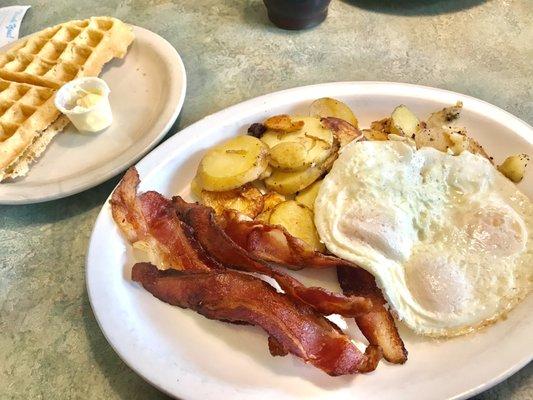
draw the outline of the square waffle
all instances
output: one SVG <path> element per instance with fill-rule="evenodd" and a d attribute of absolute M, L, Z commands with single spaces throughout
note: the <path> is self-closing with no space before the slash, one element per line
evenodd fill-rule
<path fill-rule="evenodd" d="M 97 76 L 101 71 L 105 63 L 116 57 L 122 58 L 126 53 L 128 47 L 134 38 L 131 28 L 119 20 L 111 17 L 93 17 L 85 20 L 71 21 L 48 28 L 33 35 L 18 44 L 5 53 L 0 53 L 0 180 L 23 175 L 28 171 L 30 162 L 41 154 L 51 140 L 68 122 L 66 117 L 61 117 L 52 127 L 51 124 L 61 115 L 54 105 L 55 91 L 64 84 L 78 77 Z M 45 130 L 50 126 L 50 131 Z"/>

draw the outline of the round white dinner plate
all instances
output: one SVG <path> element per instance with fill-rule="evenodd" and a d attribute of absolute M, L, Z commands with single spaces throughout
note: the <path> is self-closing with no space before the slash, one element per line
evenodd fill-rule
<path fill-rule="evenodd" d="M 93 187 L 120 173 L 140 158 L 156 145 L 168 131 L 176 119 L 182 107 L 186 89 L 186 74 L 182 60 L 173 46 L 160 36 L 144 28 L 133 26 L 135 38 L 124 59 L 115 59 L 106 64 L 100 76 L 111 88 L 110 99 L 114 121 L 110 127 L 98 133 L 80 133 L 70 123 L 61 134 L 57 135 L 40 158 L 34 163 L 26 176 L 10 181 L 0 183 L 0 204 L 22 204 L 35 203 L 65 197 Z M 13 44 L 0 49 L 5 52 Z"/>
<path fill-rule="evenodd" d="M 183 400 L 244 400 L 275 399 L 279 400 L 428 399 L 457 399 L 469 397 L 498 383 L 528 363 L 532 358 L 533 318 L 531 314 L 533 296 L 529 296 L 503 320 L 477 333 L 449 340 L 437 340 L 415 335 L 400 325 L 400 331 L 410 354 L 406 365 L 393 365 L 383 361 L 373 373 L 333 378 L 292 356 L 273 357 L 269 354 L 266 334 L 258 327 L 234 325 L 206 319 L 193 311 L 180 309 L 161 302 L 129 278 L 134 259 L 131 250 L 112 220 L 108 201 L 96 220 L 87 255 L 87 287 L 94 313 L 108 341 L 127 364 L 156 387 Z M 501 109 L 471 97 L 443 90 L 406 84 L 373 82 L 346 82 L 325 84 L 296 88 L 267 95 L 247 101 L 202 119 L 171 138 L 137 164 L 142 181 L 140 190 L 156 190 L 168 196 L 179 194 L 190 200 L 189 186 L 203 152 L 216 143 L 242 132 L 252 123 L 280 113 L 305 113 L 312 100 L 326 96 L 340 99 L 352 107 L 363 127 L 391 113 L 396 105 L 405 104 L 419 116 L 427 116 L 430 112 L 461 100 L 464 104 L 461 122 L 499 163 L 507 155 L 524 152 L 533 154 L 533 129 L 529 125 Z M 301 271 L 297 274 L 306 284 L 317 284 L 339 290 L 334 271 Z M 528 167 L 525 178 L 519 186 L 529 197 L 533 198 L 533 168 Z M 362 337 L 352 321 L 341 322 L 341 327 L 357 338 Z"/>

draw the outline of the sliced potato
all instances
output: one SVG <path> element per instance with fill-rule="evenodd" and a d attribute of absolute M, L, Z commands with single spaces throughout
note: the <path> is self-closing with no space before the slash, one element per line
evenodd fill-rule
<path fill-rule="evenodd" d="M 273 210 L 272 209 L 268 209 L 268 210 L 263 211 L 254 218 L 254 220 L 263 224 L 270 224 L 270 217 L 272 213 Z"/>
<path fill-rule="evenodd" d="M 299 192 L 295 197 L 295 201 L 307 207 L 311 210 L 314 210 L 314 206 L 315 200 L 318 194 L 319 189 L 322 183 L 322 180 L 318 180 L 303 190 Z"/>
<path fill-rule="evenodd" d="M 371 129 L 363 129 L 362 133 L 365 139 L 373 141 L 384 141 L 388 140 L 388 134 L 382 131 Z"/>
<path fill-rule="evenodd" d="M 354 126 L 348 122 L 344 120 L 334 117 L 325 117 L 321 118 L 321 122 L 324 127 L 330 129 L 333 133 L 335 137 L 338 141 L 341 147 L 343 147 L 352 141 L 361 139 L 361 132 Z"/>
<path fill-rule="evenodd" d="M 296 163 L 298 166 L 295 170 L 301 170 L 308 166 L 321 163 L 329 156 L 332 150 L 331 148 L 334 138 L 332 131 L 323 127 L 319 119 L 311 117 L 302 117 L 301 119 L 304 123 L 303 128 L 297 131 L 291 132 L 284 132 L 269 130 L 262 135 L 261 140 L 272 150 L 281 143 L 287 142 L 298 143 L 304 146 L 306 152 L 303 166 Z M 281 151 L 277 160 L 270 160 L 273 166 L 284 166 L 280 168 L 287 170 L 293 170 L 287 166 L 292 164 L 293 160 L 287 159 L 282 157 Z M 283 147 L 284 152 L 287 152 L 288 147 Z"/>
<path fill-rule="evenodd" d="M 232 209 L 238 211 L 252 218 L 256 217 L 260 213 L 262 212 L 264 205 L 264 200 L 261 191 L 251 184 L 244 185 L 246 186 L 227 191 L 213 191 L 201 190 L 200 202 L 205 205 L 213 208 L 218 215 L 222 214 L 225 209 Z"/>
<path fill-rule="evenodd" d="M 284 132 L 292 132 L 300 130 L 304 125 L 304 121 L 295 119 L 288 115 L 279 115 L 268 118 L 263 124 L 267 129 Z"/>
<path fill-rule="evenodd" d="M 278 170 L 274 170 L 271 176 L 265 180 L 265 184 L 268 189 L 275 191 L 284 195 L 288 195 L 293 194 L 307 187 L 320 177 L 323 173 L 322 166 L 313 166 L 302 171 L 292 172 L 286 172 Z"/>
<path fill-rule="evenodd" d="M 304 241 L 316 250 L 322 252 L 325 250 L 325 246 L 320 241 L 314 222 L 314 217 L 313 213 L 310 209 L 303 205 L 291 200 L 279 204 L 273 209 L 269 219 L 269 224 L 283 226 L 290 234 Z"/>
<path fill-rule="evenodd" d="M 296 142 L 281 142 L 270 149 L 270 164 L 276 168 L 283 170 L 295 171 L 304 169 L 309 166 L 308 162 L 307 153 L 308 153 L 306 148 L 302 143 Z"/>
<path fill-rule="evenodd" d="M 272 174 L 273 170 L 272 166 L 269 164 L 265 170 L 259 175 L 258 179 L 261 180 L 268 178 L 271 174 Z"/>
<path fill-rule="evenodd" d="M 390 134 L 391 132 L 391 119 L 390 117 L 377 121 L 373 121 L 371 124 L 370 128 L 371 130 L 378 131 L 382 132 L 386 134 Z"/>
<path fill-rule="evenodd" d="M 340 147 L 339 141 L 335 141 L 332 147 L 332 151 L 330 155 L 320 166 L 322 170 L 323 174 L 324 174 L 330 171 L 333 165 L 334 161 L 338 158 Z"/>
<path fill-rule="evenodd" d="M 420 121 L 405 105 L 400 105 L 394 109 L 391 115 L 391 120 L 390 129 L 391 133 L 401 136 L 407 136 L 413 138 L 417 131 L 418 126 Z"/>
<path fill-rule="evenodd" d="M 225 142 L 210 149 L 204 156 L 200 163 L 197 174 L 198 184 L 204 189 L 210 191 L 221 191 L 232 190 L 256 179 L 264 172 L 268 165 L 268 148 L 262 141 L 254 137 L 247 135 L 242 135 L 230 139 Z"/>
<path fill-rule="evenodd" d="M 497 168 L 502 174 L 512 181 L 516 183 L 520 182 L 523 178 L 527 164 L 530 159 L 528 155 L 524 154 L 520 154 L 507 157 L 505 161 L 500 165 Z"/>
<path fill-rule="evenodd" d="M 316 117 L 333 117 L 341 119 L 348 122 L 356 128 L 358 127 L 358 121 L 356 117 L 350 107 L 341 101 L 331 98 L 325 97 L 316 100 L 311 104 L 309 112 L 310 115 Z"/>
<path fill-rule="evenodd" d="M 454 106 L 446 107 L 438 111 L 431 114 L 426 123 L 428 127 L 436 127 L 440 128 L 444 125 L 448 125 L 452 122 L 459 118 L 463 106 L 462 102 L 458 101 Z"/>
<path fill-rule="evenodd" d="M 263 195 L 264 204 L 263 209 L 263 211 L 272 209 L 273 208 L 278 204 L 283 202 L 287 200 L 286 199 L 285 196 L 276 192 L 271 191 Z"/>

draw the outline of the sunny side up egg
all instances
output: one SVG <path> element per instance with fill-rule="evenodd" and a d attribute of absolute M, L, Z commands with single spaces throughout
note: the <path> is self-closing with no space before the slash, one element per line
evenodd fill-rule
<path fill-rule="evenodd" d="M 433 336 L 453 336 L 469 332 L 499 318 L 526 296 L 530 289 L 533 264 L 533 206 L 530 200 L 484 158 L 467 152 L 454 156 L 429 148 L 416 149 L 401 141 L 366 141 L 352 143 L 346 147 L 321 185 L 315 204 L 315 223 L 321 239 L 332 253 L 361 266 L 373 274 L 397 316 L 416 333 Z"/>

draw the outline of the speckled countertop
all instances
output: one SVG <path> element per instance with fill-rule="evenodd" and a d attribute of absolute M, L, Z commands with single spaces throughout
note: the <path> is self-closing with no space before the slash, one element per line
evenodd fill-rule
<path fill-rule="evenodd" d="M 533 0 L 413 0 L 409 1 L 333 0 L 327 21 L 312 31 L 286 32 L 269 25 L 261 0 L 90 0 L 82 1 L 52 0 L 24 0 L 32 6 L 22 25 L 21 36 L 63 21 L 97 15 L 111 15 L 156 32 L 172 43 L 181 54 L 188 72 L 188 92 L 180 118 L 172 129 L 171 134 L 209 114 L 246 99 L 277 90 L 320 82 L 358 80 L 381 80 L 407 82 L 439 87 L 465 93 L 497 105 L 533 124 Z M 62 200 L 27 206 L 0 206 L 0 399 L 157 399 L 166 397 L 141 379 L 122 362 L 107 343 L 94 319 L 85 289 L 84 260 L 90 232 L 100 207 L 117 182 L 117 177 L 91 190 Z M 533 368 L 531 364 L 512 377 L 476 398 L 522 400 L 533 399 Z M 0 6 L 20 4 L 20 1 L 2 0 Z"/>

